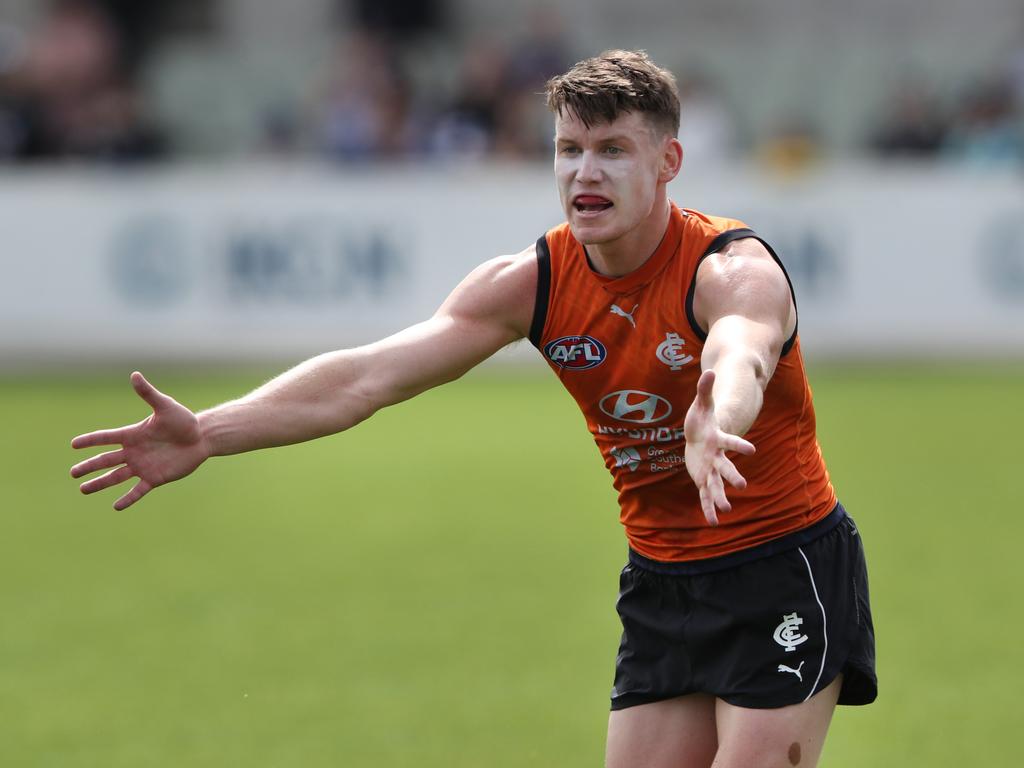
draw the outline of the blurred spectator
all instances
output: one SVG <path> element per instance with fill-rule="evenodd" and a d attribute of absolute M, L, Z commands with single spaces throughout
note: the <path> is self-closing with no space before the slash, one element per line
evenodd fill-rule
<path fill-rule="evenodd" d="M 885 157 L 899 156 L 912 157 L 933 157 L 942 149 L 947 135 L 948 125 L 936 98 L 926 85 L 914 78 L 904 77 L 890 96 L 879 125 L 869 140 L 869 146 L 875 154 Z"/>
<path fill-rule="evenodd" d="M 708 78 L 696 70 L 691 69 L 679 85 L 681 108 L 679 136 L 688 160 L 719 162 L 730 158 L 735 148 L 736 140 L 736 129 L 732 115 Z"/>
<path fill-rule="evenodd" d="M 360 29 L 390 40 L 407 40 L 430 33 L 440 32 L 445 16 L 444 0 L 416 0 L 412 3 L 408 0 L 345 0 L 341 4 L 341 16 L 351 15 L 350 22 Z"/>
<path fill-rule="evenodd" d="M 559 15 L 550 9 L 540 8 L 531 13 L 527 36 L 507 49 L 493 41 L 479 41 L 466 51 L 461 68 L 459 90 L 438 119 L 431 141 L 432 151 L 443 156 L 484 157 L 492 154 L 504 158 L 542 157 L 550 153 L 552 129 L 542 93 L 549 78 L 567 69 L 572 62 L 564 36 L 564 25 Z"/>
<path fill-rule="evenodd" d="M 304 149 L 304 134 L 300 110 L 293 105 L 278 102 L 270 104 L 262 111 L 259 138 L 257 149 L 260 153 L 281 158 L 294 157 Z"/>
<path fill-rule="evenodd" d="M 1019 115 L 1010 82 L 1002 78 L 990 78 L 967 89 L 960 99 L 950 132 L 944 147 L 944 154 L 951 159 L 981 166 L 994 166 L 1020 163 L 1024 158 L 1024 147 L 1020 131 Z"/>
<path fill-rule="evenodd" d="M 543 95 L 546 83 L 550 78 L 567 70 L 574 62 L 563 19 L 558 12 L 549 7 L 534 7 L 529 17 L 526 36 L 512 46 L 508 56 L 505 83 L 507 98 L 502 101 L 498 116 L 497 150 L 499 154 L 512 157 L 548 156 L 552 151 L 553 128 Z"/>
<path fill-rule="evenodd" d="M 437 119 L 430 142 L 430 148 L 434 154 L 446 157 L 482 158 L 491 152 L 495 146 L 502 101 L 507 98 L 504 92 L 507 61 L 503 49 L 492 41 L 480 41 L 465 52 L 460 72 L 460 81 L 456 94 Z"/>
<path fill-rule="evenodd" d="M 525 38 L 514 45 L 508 57 L 507 86 L 515 90 L 527 90 L 534 92 L 542 90 L 548 79 L 567 70 L 574 63 L 569 51 L 564 21 L 557 11 L 547 7 L 537 7 L 531 13 L 528 20 L 528 29 Z"/>
<path fill-rule="evenodd" d="M 26 119 L 14 85 L 16 75 L 24 58 L 26 42 L 22 33 L 14 27 L 0 24 L 0 161 L 17 156 L 26 139 L 27 126 Z"/>
<path fill-rule="evenodd" d="M 24 34 L 14 26 L 0 23 L 0 77 L 6 76 L 17 68 L 24 56 L 25 40 Z"/>
<path fill-rule="evenodd" d="M 1020 17 L 1018 23 L 1018 30 L 1016 40 L 1008 54 L 1006 61 L 1006 71 L 1012 89 L 1018 115 L 1024 115 L 1024 3 L 1021 3 L 1019 11 Z"/>
<path fill-rule="evenodd" d="M 412 114 L 412 96 L 408 79 L 404 76 L 395 53 L 380 37 L 364 30 L 354 32 L 339 44 L 319 110 L 318 131 L 321 145 L 329 156 L 343 160 L 378 159 L 406 154 L 414 148 L 416 139 Z"/>
<path fill-rule="evenodd" d="M 820 161 L 823 153 L 818 131 L 809 117 L 800 117 L 799 113 L 791 112 L 781 121 L 776 129 L 763 139 L 756 149 L 757 158 L 767 169 L 786 175 L 793 175 L 805 172 Z"/>
<path fill-rule="evenodd" d="M 164 153 L 165 143 L 157 131 L 143 118 L 138 97 L 121 67 L 119 38 L 110 20 L 96 4 L 79 0 L 60 0 L 52 5 L 40 28 L 27 39 L 24 55 L 3 81 L 3 101 L 8 122 L 16 124 L 16 139 L 7 146 L 8 157 L 25 160 L 47 158 L 105 159 L 123 161 L 154 158 Z"/>

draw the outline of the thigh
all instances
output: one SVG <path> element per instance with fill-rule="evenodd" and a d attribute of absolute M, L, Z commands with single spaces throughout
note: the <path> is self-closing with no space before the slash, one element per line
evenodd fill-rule
<path fill-rule="evenodd" d="M 748 768 L 753 765 L 762 768 L 813 768 L 817 763 L 839 694 L 842 682 L 841 676 L 805 702 L 775 709 L 754 709 L 735 706 L 718 699 L 716 707 L 716 717 L 719 748 L 712 768 Z"/>
<path fill-rule="evenodd" d="M 694 694 L 612 711 L 609 718 L 605 768 L 706 768 L 712 764 L 717 747 L 715 698 L 705 694 Z"/>

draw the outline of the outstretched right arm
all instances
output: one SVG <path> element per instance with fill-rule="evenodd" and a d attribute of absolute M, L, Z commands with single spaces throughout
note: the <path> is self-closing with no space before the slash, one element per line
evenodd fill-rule
<path fill-rule="evenodd" d="M 154 412 L 138 424 L 80 435 L 71 442 L 75 448 L 120 444 L 118 449 L 87 459 L 71 468 L 73 478 L 103 469 L 111 471 L 81 484 L 82 493 L 93 493 L 137 476 L 140 481 L 114 504 L 115 509 L 125 509 L 156 486 L 185 477 L 211 456 L 224 455 L 301 442 L 348 429 L 385 407 L 457 378 L 507 344 L 527 336 L 532 317 L 537 280 L 536 256 L 532 246 L 518 255 L 494 259 L 478 267 L 460 283 L 431 318 L 377 342 L 360 347 L 321 354 L 302 363 L 241 398 L 196 414 L 154 388 L 139 372 L 132 373 L 132 385 Z"/>

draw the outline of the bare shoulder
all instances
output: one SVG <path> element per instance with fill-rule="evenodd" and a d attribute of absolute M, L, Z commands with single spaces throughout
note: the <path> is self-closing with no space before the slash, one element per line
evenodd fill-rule
<path fill-rule="evenodd" d="M 500 256 L 489 260 L 476 267 L 455 289 L 438 310 L 439 314 L 445 314 L 455 317 L 501 323 L 520 337 L 528 335 L 535 305 L 538 274 L 535 244 L 516 254 Z"/>
<path fill-rule="evenodd" d="M 738 314 L 754 320 L 780 322 L 788 334 L 795 325 L 796 314 L 788 281 L 782 269 L 764 245 L 755 238 L 744 238 L 733 242 L 720 252 L 709 255 L 701 264 L 697 272 L 693 306 L 695 316 L 705 329 L 718 318 L 725 315 Z"/>

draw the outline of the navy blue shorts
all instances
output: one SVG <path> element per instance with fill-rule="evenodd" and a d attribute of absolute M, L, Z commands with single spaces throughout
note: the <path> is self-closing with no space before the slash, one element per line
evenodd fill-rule
<path fill-rule="evenodd" d="M 819 534 L 808 542 L 805 536 L 787 537 L 755 559 L 733 565 L 736 559 L 686 564 L 656 563 L 633 553 L 621 576 L 617 608 L 623 627 L 610 705 L 614 710 L 699 692 L 713 695 L 731 704 L 751 708 L 777 708 L 805 701 L 843 674 L 839 704 L 868 704 L 877 697 L 874 640 L 864 554 L 858 529 L 839 506 L 809 533 Z"/>

